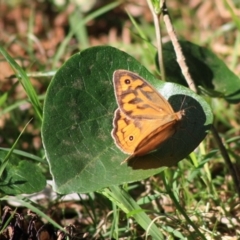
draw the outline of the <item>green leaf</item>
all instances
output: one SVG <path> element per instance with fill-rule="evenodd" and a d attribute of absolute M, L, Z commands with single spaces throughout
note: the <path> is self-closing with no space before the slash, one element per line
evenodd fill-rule
<path fill-rule="evenodd" d="M 220 97 L 225 98 L 228 102 L 232 103 L 236 103 L 240 101 L 240 79 L 227 67 L 225 63 L 221 60 L 213 53 L 209 50 L 187 41 L 180 41 L 181 46 L 191 75 L 196 84 L 203 93 L 208 95 L 212 97 Z M 176 60 L 176 56 L 171 41 L 163 45 L 163 52 L 166 74 L 168 81 L 183 84 L 181 85 L 187 86 L 186 82 L 181 72 L 181 70 Z"/>
<path fill-rule="evenodd" d="M 188 89 L 174 83 L 164 83 L 157 79 L 132 57 L 126 53 L 111 47 L 102 46 L 90 48 L 72 56 L 55 75 L 47 91 L 44 109 L 44 115 L 42 131 L 43 142 L 55 184 L 55 190 L 63 194 L 74 192 L 90 192 L 110 186 L 143 179 L 164 170 L 160 167 L 175 165 L 197 147 L 205 136 L 212 122 L 212 113 L 207 103 L 200 97 Z M 142 157 L 134 158 L 128 163 L 121 165 L 119 164 L 128 156 L 121 152 L 115 145 L 111 135 L 113 115 L 117 105 L 114 94 L 112 80 L 113 72 L 118 69 L 126 69 L 137 73 L 148 81 L 169 100 L 174 110 L 186 109 L 186 115 L 182 121 L 176 134 L 156 151 Z"/>
<path fill-rule="evenodd" d="M 28 194 L 40 191 L 45 187 L 46 183 L 45 177 L 43 175 L 39 166 L 38 165 L 26 160 L 21 160 L 12 153 L 6 166 L 1 177 L 0 186 L 0 192 L 9 195 Z M 0 162 L 2 165 L 4 160 L 7 152 L 0 152 Z"/>
<path fill-rule="evenodd" d="M 15 147 L 21 136 L 25 130 L 27 126 L 30 123 L 31 119 L 25 126 L 16 140 L 12 146 L 10 150 L 9 150 L 4 158 L 5 159 L 2 159 L 0 167 L 0 179 L 1 177 L 3 172 L 8 164 L 11 155 L 14 150 Z"/>

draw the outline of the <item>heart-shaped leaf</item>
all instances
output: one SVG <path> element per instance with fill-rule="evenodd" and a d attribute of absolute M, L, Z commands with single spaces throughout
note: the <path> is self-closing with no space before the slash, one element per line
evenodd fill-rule
<path fill-rule="evenodd" d="M 57 72 L 50 85 L 46 96 L 42 131 L 43 141 L 50 167 L 55 183 L 55 190 L 64 194 L 72 192 L 88 192 L 98 190 L 105 187 L 140 180 L 162 171 L 161 167 L 174 165 L 194 150 L 205 136 L 212 122 L 212 113 L 207 103 L 200 97 L 189 90 L 179 85 L 170 83 L 164 83 L 157 79 L 132 57 L 126 53 L 111 47 L 92 47 L 91 48 L 74 55 Z M 121 152 L 115 145 L 111 135 L 113 115 L 117 105 L 114 94 L 112 79 L 113 72 L 118 69 L 125 69 L 137 73 L 148 81 L 169 100 L 175 111 L 181 108 L 186 109 L 186 115 L 178 130 L 169 141 L 165 142 L 158 150 L 140 158 L 134 158 L 127 164 L 119 165 L 128 156 Z"/>

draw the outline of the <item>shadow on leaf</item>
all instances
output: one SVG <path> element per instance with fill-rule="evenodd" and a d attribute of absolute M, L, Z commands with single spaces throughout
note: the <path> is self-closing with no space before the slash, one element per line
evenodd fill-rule
<path fill-rule="evenodd" d="M 173 136 L 161 144 L 155 151 L 143 156 L 134 157 L 129 160 L 127 164 L 134 169 L 150 169 L 164 167 L 169 167 L 177 164 L 181 160 L 188 156 L 199 144 L 205 137 L 211 125 L 206 123 L 207 118 L 205 114 L 201 105 L 193 98 L 189 96 L 179 95 L 173 95 L 169 100 L 170 103 L 175 111 L 179 111 L 181 109 L 185 109 L 185 115 L 176 127 L 176 131 Z"/>

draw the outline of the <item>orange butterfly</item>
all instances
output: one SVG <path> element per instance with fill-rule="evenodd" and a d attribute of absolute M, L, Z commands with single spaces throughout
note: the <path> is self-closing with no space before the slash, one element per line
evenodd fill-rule
<path fill-rule="evenodd" d="M 153 87 L 137 74 L 126 70 L 116 70 L 113 75 L 113 82 L 115 95 L 118 106 L 114 114 L 112 136 L 117 146 L 124 152 L 130 155 L 123 163 L 135 156 L 142 156 L 155 149 L 162 143 L 173 135 L 176 131 L 179 122 L 185 114 L 184 110 L 174 112 L 168 101 Z"/>

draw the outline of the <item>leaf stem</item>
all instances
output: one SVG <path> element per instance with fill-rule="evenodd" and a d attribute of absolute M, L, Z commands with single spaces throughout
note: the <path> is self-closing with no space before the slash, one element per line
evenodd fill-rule
<path fill-rule="evenodd" d="M 153 17 L 154 24 L 155 28 L 156 40 L 156 44 L 158 55 L 158 64 L 160 67 L 161 76 L 161 80 L 166 81 L 165 70 L 163 59 L 162 43 L 161 39 L 162 39 L 161 35 L 161 31 L 160 20 L 159 22 L 161 12 L 160 11 L 159 12 L 160 8 L 159 6 L 159 11 L 156 5 L 154 8 L 152 1 L 151 0 L 147 0 L 148 5 Z"/>

